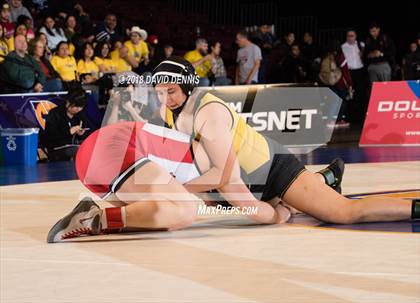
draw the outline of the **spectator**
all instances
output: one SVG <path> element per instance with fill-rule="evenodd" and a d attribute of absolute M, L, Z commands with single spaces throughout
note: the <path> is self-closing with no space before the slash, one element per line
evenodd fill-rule
<path fill-rule="evenodd" d="M 192 64 L 197 74 L 200 78 L 199 86 L 209 86 L 210 82 L 209 77 L 212 69 L 211 62 L 211 56 L 208 52 L 208 44 L 206 40 L 202 38 L 197 39 L 195 44 L 196 46 L 195 50 L 190 51 L 185 54 L 184 58 Z"/>
<path fill-rule="evenodd" d="M 53 17 L 49 16 L 45 18 L 43 25 L 44 25 L 39 31 L 44 34 L 46 35 L 48 41 L 48 45 L 51 50 L 54 52 L 57 47 L 59 43 L 63 41 L 67 41 L 67 39 L 62 29 L 56 26 Z"/>
<path fill-rule="evenodd" d="M 259 71 L 258 80 L 259 83 L 266 83 L 266 73 L 269 68 L 268 63 L 269 65 L 269 58 L 272 48 L 276 45 L 276 40 L 275 36 L 271 33 L 270 26 L 266 24 L 262 24 L 255 33 L 251 41 L 255 43 L 255 44 L 259 46 L 262 52 L 262 60 Z"/>
<path fill-rule="evenodd" d="M 81 58 L 78 62 L 77 69 L 80 80 L 83 84 L 92 84 L 99 79 L 99 68 L 94 61 L 94 50 L 92 44 L 86 42 L 81 49 Z"/>
<path fill-rule="evenodd" d="M 159 41 L 158 36 L 154 35 L 152 35 L 147 38 L 147 43 L 146 41 L 149 51 L 149 59 L 155 56 L 156 55 L 156 51 L 159 46 Z"/>
<path fill-rule="evenodd" d="M 167 59 L 172 56 L 174 48 L 171 45 L 167 44 L 163 46 L 163 49 L 159 44 L 155 46 L 155 52 L 153 57 L 151 57 L 151 60 L 148 66 L 149 70 L 153 71 L 155 67 L 163 61 Z"/>
<path fill-rule="evenodd" d="M 8 55 L 9 51 L 8 40 L 6 39 L 6 35 L 5 28 L 0 23 L 0 63 L 4 61 L 4 58 Z"/>
<path fill-rule="evenodd" d="M 133 68 L 137 68 L 138 66 L 138 62 L 133 58 L 135 57 L 130 56 L 128 52 L 128 48 L 124 45 L 123 45 L 121 41 L 116 41 L 114 45 L 114 49 L 111 53 L 111 57 L 113 61 L 113 63 L 116 68 L 116 72 L 118 73 L 132 71 Z"/>
<path fill-rule="evenodd" d="M 240 48 L 237 53 L 237 58 L 236 60 L 237 64 L 235 76 L 235 84 L 253 84 L 258 83 L 258 72 L 260 64 L 262 57 L 260 48 L 249 40 L 247 32 L 243 31 L 239 31 L 236 36 L 236 42 Z"/>
<path fill-rule="evenodd" d="M 353 85 L 354 91 L 354 99 L 358 105 L 362 105 L 364 107 L 361 109 L 362 113 L 365 113 L 367 109 L 367 84 L 366 71 L 364 65 L 362 61 L 365 44 L 357 40 L 357 35 L 355 29 L 348 29 L 346 35 L 346 42 L 340 46 L 347 62 L 348 69 L 349 69 Z"/>
<path fill-rule="evenodd" d="M 113 62 L 111 58 L 110 51 L 110 46 L 108 42 L 104 41 L 97 43 L 95 47 L 95 56 L 94 61 L 97 65 L 100 73 L 115 73 L 116 71 L 116 67 Z"/>
<path fill-rule="evenodd" d="M 44 57 L 49 61 L 50 61 L 53 55 L 53 54 L 49 47 L 48 46 L 48 42 L 47 37 L 46 35 L 42 33 L 38 33 L 35 39 L 38 39 L 43 43 L 44 47 Z"/>
<path fill-rule="evenodd" d="M 87 104 L 87 97 L 82 89 L 77 89 L 69 92 L 64 103 L 52 109 L 46 117 L 45 138 L 46 145 L 48 152 L 48 158 L 52 161 L 60 161 L 73 159 L 81 142 L 87 137 L 89 128 L 88 122 L 85 116 L 84 110 Z"/>
<path fill-rule="evenodd" d="M 14 42 L 15 36 L 20 35 L 24 36 L 26 39 L 28 43 L 29 41 L 29 40 L 27 36 L 28 30 L 25 24 L 16 24 L 14 32 L 14 36 L 9 39 L 8 40 L 9 46 L 9 50 L 12 51 L 14 50 Z"/>
<path fill-rule="evenodd" d="M 14 36 L 21 35 L 26 37 L 27 41 L 29 40 L 27 36 L 28 32 L 28 28 L 27 28 L 26 24 L 16 24 L 15 30 L 14 32 Z"/>
<path fill-rule="evenodd" d="M 41 68 L 43 75 L 44 82 L 42 83 L 43 87 L 43 91 L 50 92 L 55 92 L 63 90 L 63 86 L 58 74 L 53 67 L 50 62 L 46 59 L 44 54 L 45 52 L 45 46 L 43 42 L 38 38 L 34 38 L 36 39 L 31 40 L 29 44 L 29 53 L 35 60 Z"/>
<path fill-rule="evenodd" d="M 163 59 L 166 59 L 172 56 L 174 49 L 172 45 L 167 45 L 169 44 L 165 45 L 163 49 L 164 49 L 164 56 L 165 58 Z"/>
<path fill-rule="evenodd" d="M 77 24 L 75 16 L 71 15 L 68 15 L 65 21 L 64 33 L 66 37 L 67 41 L 71 42 L 77 47 L 81 46 L 83 42 L 79 41 L 80 37 L 79 32 L 77 28 Z"/>
<path fill-rule="evenodd" d="M 10 13 L 11 18 L 10 21 L 15 23 L 16 22 L 17 22 L 19 16 L 24 15 L 31 19 L 32 21 L 32 17 L 31 15 L 27 8 L 22 5 L 22 0 L 12 0 L 10 1 L 11 9 L 11 15 Z"/>
<path fill-rule="evenodd" d="M 58 43 L 56 52 L 51 59 L 51 63 L 55 70 L 57 71 L 65 85 L 66 86 L 69 82 L 73 82 L 78 80 L 77 75 L 77 66 L 75 58 L 69 54 L 69 47 L 67 42 L 62 41 Z"/>
<path fill-rule="evenodd" d="M 314 41 L 312 33 L 308 32 L 305 32 L 303 38 L 303 43 L 301 49 L 302 57 L 306 59 L 309 63 L 308 70 L 307 79 L 312 82 L 315 82 L 317 78 L 317 74 L 319 71 L 320 57 L 321 53 L 320 48 Z"/>
<path fill-rule="evenodd" d="M 8 39 L 12 37 L 13 38 L 15 25 L 11 22 L 10 12 L 10 8 L 9 4 L 5 3 L 4 3 L 1 8 L 0 15 L 0 23 L 3 27 L 5 31 L 5 37 Z"/>
<path fill-rule="evenodd" d="M 320 48 L 314 43 L 313 36 L 310 32 L 305 32 L 303 36 L 303 43 L 301 49 L 302 56 L 306 58 L 312 64 L 316 59 L 320 58 Z"/>
<path fill-rule="evenodd" d="M 284 36 L 284 40 L 283 43 L 280 44 L 279 49 L 279 58 L 281 62 L 286 56 L 290 53 L 292 45 L 295 45 L 296 43 L 296 38 L 295 33 L 291 32 L 289 32 Z"/>
<path fill-rule="evenodd" d="M 26 33 L 27 41 L 29 41 L 36 37 L 35 36 L 33 29 L 33 20 L 24 15 L 22 15 L 18 17 L 17 25 L 25 25 L 26 29 Z"/>
<path fill-rule="evenodd" d="M 385 34 L 381 33 L 381 29 L 379 25 L 375 23 L 371 23 L 369 27 L 369 36 L 366 41 L 365 53 L 369 78 L 371 83 L 378 81 L 390 81 L 392 76 L 392 67 L 395 63 L 395 46 L 393 42 L 389 36 Z"/>
<path fill-rule="evenodd" d="M 420 47 L 418 46 L 416 42 L 411 42 L 413 43 L 410 43 L 409 51 L 404 57 L 402 61 L 402 76 L 403 80 L 419 80 L 420 78 Z"/>
<path fill-rule="evenodd" d="M 81 4 L 77 3 L 74 7 L 74 15 L 76 19 L 77 28 L 80 35 L 83 41 L 82 43 L 89 42 L 89 43 L 93 43 L 95 39 L 94 31 L 92 23 L 89 16 L 84 10 Z"/>
<path fill-rule="evenodd" d="M 310 66 L 309 62 L 301 56 L 299 45 L 295 44 L 296 45 L 292 45 L 290 53 L 285 59 L 282 64 L 281 69 L 281 82 L 286 83 L 303 83 L 307 82 L 307 77 Z"/>
<path fill-rule="evenodd" d="M 42 83 L 46 82 L 41 68 L 35 60 L 27 54 L 28 46 L 26 39 L 23 35 L 17 35 L 14 40 L 15 46 L 15 50 L 7 55 L 5 60 L 0 66 L 0 79 L 6 85 L 1 85 L 3 88 L 3 92 L 18 93 L 39 92 L 43 91 Z"/>
<path fill-rule="evenodd" d="M 333 43 L 329 46 L 327 51 L 321 60 L 319 78 L 321 83 L 329 87 L 343 100 L 337 118 L 337 123 L 328 125 L 330 127 L 348 127 L 351 125 L 346 121 L 347 107 L 347 103 L 348 97 L 352 98 L 352 81 L 344 55 L 338 42 L 337 43 Z"/>
<path fill-rule="evenodd" d="M 227 75 L 223 60 L 220 55 L 221 49 L 221 44 L 218 40 L 210 44 L 211 49 L 212 63 L 212 72 L 214 76 L 214 78 L 213 85 L 218 86 L 227 85 L 231 84 L 231 80 L 227 78 Z"/>
<path fill-rule="evenodd" d="M 261 48 L 262 52 L 266 50 L 271 50 L 274 46 L 277 40 L 275 36 L 271 33 L 270 26 L 266 24 L 262 24 L 255 33 L 252 40 Z"/>
<path fill-rule="evenodd" d="M 109 42 L 113 45 L 116 41 L 123 39 L 122 38 L 118 32 L 116 31 L 117 25 L 117 18 L 115 14 L 109 13 L 105 18 L 104 23 L 97 27 L 96 41 L 101 42 L 99 41 L 104 41 L 104 40 Z"/>
<path fill-rule="evenodd" d="M 128 54 L 132 57 L 137 61 L 138 65 L 147 65 L 149 62 L 149 50 L 147 45 L 145 41 L 147 38 L 147 32 L 141 29 L 137 26 L 133 26 L 130 31 L 130 39 L 124 43 L 128 50 Z"/>

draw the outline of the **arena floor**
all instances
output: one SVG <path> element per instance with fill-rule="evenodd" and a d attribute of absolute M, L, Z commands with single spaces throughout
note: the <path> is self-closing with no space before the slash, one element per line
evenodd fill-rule
<path fill-rule="evenodd" d="M 326 225 L 304 215 L 298 215 L 289 223 L 279 226 L 256 226 L 242 216 L 204 216 L 192 227 L 182 231 L 170 232 L 150 232 L 79 238 L 69 243 L 46 244 L 46 233 L 56 221 L 73 208 L 82 193 L 87 192 L 78 181 L 55 182 L 2 186 L 0 209 L 1 283 L 0 302 L 225 302 L 367 302 L 420 302 L 420 222 L 411 221 L 385 224 L 364 224 L 349 226 Z M 343 184 L 344 194 L 380 192 L 407 197 L 420 196 L 420 161 L 363 163 L 348 164 Z M 313 171 L 321 166 L 308 166 Z"/>

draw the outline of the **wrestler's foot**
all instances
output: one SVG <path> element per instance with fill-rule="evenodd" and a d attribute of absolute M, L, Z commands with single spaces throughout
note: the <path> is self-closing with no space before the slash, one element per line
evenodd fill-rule
<path fill-rule="evenodd" d="M 90 197 L 85 197 L 69 214 L 57 222 L 51 229 L 48 234 L 47 239 L 47 243 L 60 242 L 66 239 L 77 237 L 84 235 L 93 235 L 100 234 L 101 230 L 101 219 L 102 211 L 96 203 Z"/>
<path fill-rule="evenodd" d="M 324 177 L 325 181 L 325 183 L 336 191 L 341 194 L 342 190 L 341 188 L 341 184 L 345 168 L 345 164 L 343 160 L 340 158 L 336 158 L 331 162 L 329 166 L 317 172 L 320 174 Z"/>

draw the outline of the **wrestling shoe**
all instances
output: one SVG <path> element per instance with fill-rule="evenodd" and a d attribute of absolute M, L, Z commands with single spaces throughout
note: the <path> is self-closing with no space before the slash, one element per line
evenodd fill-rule
<path fill-rule="evenodd" d="M 341 194 L 342 190 L 341 188 L 341 184 L 344 172 L 345 166 L 345 165 L 344 161 L 340 158 L 336 158 L 331 162 L 329 166 L 317 172 L 320 174 L 324 177 L 325 181 L 325 183 L 336 191 Z"/>
<path fill-rule="evenodd" d="M 79 203 L 69 214 L 57 222 L 51 229 L 48 234 L 47 239 L 47 243 L 61 242 L 66 239 L 74 238 L 85 235 L 96 235 L 101 233 L 101 219 L 102 211 L 96 203 L 89 197 L 84 197 Z"/>

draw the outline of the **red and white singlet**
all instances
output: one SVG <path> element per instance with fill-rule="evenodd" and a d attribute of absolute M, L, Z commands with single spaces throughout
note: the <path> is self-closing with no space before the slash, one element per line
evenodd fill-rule
<path fill-rule="evenodd" d="M 123 122 L 98 129 L 83 142 L 76 155 L 76 168 L 77 174 L 82 183 L 92 192 L 105 199 L 111 194 L 116 192 L 123 182 L 144 164 L 150 161 L 157 163 L 174 176 L 181 183 L 185 183 L 199 176 L 200 172 L 195 162 L 190 140 L 190 136 L 171 129 L 143 122 Z"/>

